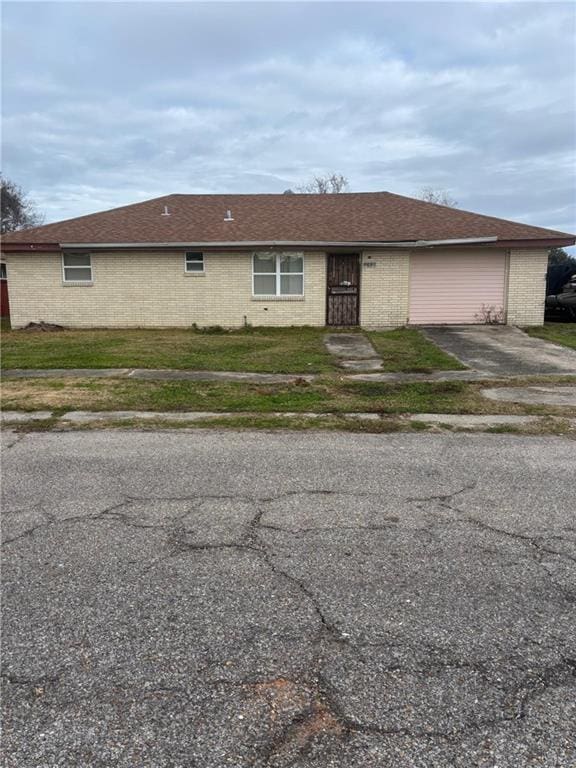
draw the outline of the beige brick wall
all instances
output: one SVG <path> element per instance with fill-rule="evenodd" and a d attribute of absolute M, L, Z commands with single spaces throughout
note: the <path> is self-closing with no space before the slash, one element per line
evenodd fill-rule
<path fill-rule="evenodd" d="M 96 253 L 92 254 L 93 286 L 63 285 L 60 253 L 7 254 L 12 327 L 21 327 L 32 321 L 42 320 L 72 327 L 142 327 L 207 325 L 242 326 L 245 321 L 254 325 L 284 326 L 289 325 L 325 325 L 325 309 L 326 259 L 324 253 L 307 253 L 304 258 L 304 299 L 261 300 L 252 298 L 252 276 L 251 253 L 205 253 L 205 273 L 201 275 L 184 273 L 184 253 L 176 251 L 160 253 Z"/>
<path fill-rule="evenodd" d="M 180 251 L 160 253 L 94 253 L 92 257 L 94 283 L 90 286 L 63 285 L 60 254 L 6 254 L 12 326 L 18 329 L 29 322 L 42 320 L 72 327 L 165 327 L 218 325 L 233 327 L 245 324 L 276 326 L 325 324 L 326 289 L 326 258 L 324 253 L 306 253 L 304 268 L 304 299 L 261 300 L 252 298 L 251 253 L 205 253 L 205 274 L 185 274 L 184 269 L 184 254 Z M 401 326 L 407 323 L 409 312 L 409 252 L 405 250 L 363 253 L 361 262 L 360 325 L 369 328 Z M 507 323 L 515 325 L 540 325 L 543 321 L 547 250 L 519 250 L 510 251 L 507 279 Z"/>
<path fill-rule="evenodd" d="M 407 250 L 366 253 L 362 255 L 361 266 L 360 324 L 364 327 L 373 328 L 392 326 L 401 326 L 407 324 L 409 308 L 409 254 Z"/>
<path fill-rule="evenodd" d="M 509 256 L 507 287 L 507 323 L 511 325 L 523 326 L 542 325 L 544 320 L 545 293 L 548 250 L 538 249 L 533 250 L 511 249 Z"/>

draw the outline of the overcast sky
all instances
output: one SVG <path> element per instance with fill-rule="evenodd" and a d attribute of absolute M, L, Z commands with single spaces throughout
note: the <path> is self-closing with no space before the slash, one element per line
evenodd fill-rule
<path fill-rule="evenodd" d="M 177 3 L 4 2 L 3 36 L 4 143 L 2 167 L 5 174 L 25 188 L 50 221 L 170 193 L 281 192 L 308 179 L 311 175 L 333 170 L 347 175 L 352 191 L 386 190 L 411 195 L 426 185 L 447 189 L 463 208 L 569 231 L 576 232 L 576 203 L 574 190 L 576 73 L 574 46 L 575 16 L 573 3 Z"/>

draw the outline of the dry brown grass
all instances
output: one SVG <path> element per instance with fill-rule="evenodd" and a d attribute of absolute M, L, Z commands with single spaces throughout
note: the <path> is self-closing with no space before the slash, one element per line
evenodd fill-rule
<path fill-rule="evenodd" d="M 112 381 L 103 381 L 97 390 L 81 386 L 83 380 L 61 380 L 53 381 L 37 379 L 33 380 L 24 380 L 16 379 L 3 382 L 0 388 L 3 410 L 67 410 L 90 409 L 102 410 L 115 409 L 117 405 L 117 398 Z"/>

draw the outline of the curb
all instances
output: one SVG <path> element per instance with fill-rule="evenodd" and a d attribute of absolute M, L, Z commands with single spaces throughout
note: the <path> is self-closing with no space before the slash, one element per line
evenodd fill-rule
<path fill-rule="evenodd" d="M 53 420 L 57 425 L 72 426 L 111 421 L 115 422 L 146 421 L 176 422 L 181 424 L 215 420 L 224 420 L 238 418 L 263 418 L 267 417 L 293 419 L 303 418 L 321 420 L 329 418 L 339 418 L 361 422 L 388 422 L 392 420 L 402 423 L 422 423 L 432 426 L 470 430 L 546 423 L 567 423 L 576 429 L 576 417 L 565 418 L 556 416 L 485 414 L 388 414 L 353 412 L 342 413 L 334 412 L 271 412 L 265 413 L 243 412 L 211 412 L 203 411 L 181 412 L 127 411 L 72 411 L 58 415 L 48 411 L 23 412 L 19 411 L 5 411 L 0 416 L 0 422 L 7 426 Z"/>

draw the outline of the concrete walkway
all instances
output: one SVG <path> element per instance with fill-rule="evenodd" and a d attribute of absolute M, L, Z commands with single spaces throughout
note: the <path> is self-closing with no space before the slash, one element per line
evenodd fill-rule
<path fill-rule="evenodd" d="M 1 372 L 2 379 L 70 378 L 129 378 L 138 380 L 175 381 L 221 381 L 272 384 L 290 383 L 299 380 L 311 382 L 319 378 L 319 374 L 282 374 L 247 372 L 202 371 L 160 369 L 8 369 Z M 520 378 L 525 377 L 523 373 L 511 374 L 499 374 L 476 370 L 440 371 L 429 373 L 400 373 L 372 372 L 364 367 L 363 372 L 342 374 L 347 380 L 400 383 L 454 381 L 470 382 Z M 546 374 L 540 373 L 539 376 L 576 376 L 576 370 L 567 372 Z M 361 369 L 363 363 L 370 363 L 370 360 L 357 360 Z"/>
<path fill-rule="evenodd" d="M 358 381 L 392 383 L 433 382 L 444 381 L 460 381 L 471 382 L 489 380 L 493 380 L 496 378 L 512 378 L 511 376 L 497 377 L 488 373 L 473 370 L 455 371 L 447 370 L 449 371 L 437 371 L 430 373 L 364 373 L 350 374 L 345 377 L 348 379 Z"/>
<path fill-rule="evenodd" d="M 524 387 L 494 388 L 481 390 L 481 394 L 488 399 L 496 401 L 529 404 L 557 405 L 562 406 L 576 407 L 576 386 L 570 386 L 553 387 L 537 386 L 532 386 L 530 387 Z"/>
<path fill-rule="evenodd" d="M 366 371 L 381 370 L 383 361 L 367 337 L 361 333 L 334 333 L 326 335 L 324 340 L 327 350 L 336 358 L 340 367 L 360 371 Z"/>
<path fill-rule="evenodd" d="M 429 327 L 421 329 L 426 337 L 443 350 L 451 354 L 473 370 L 488 374 L 494 377 L 516 375 L 556 375 L 569 374 L 576 375 L 576 351 L 530 336 L 519 329 L 509 326 L 494 326 L 479 325 L 473 326 Z"/>
<path fill-rule="evenodd" d="M 248 372 L 202 371 L 167 369 L 134 369 L 128 368 L 110 369 L 54 369 L 10 369 L 2 371 L 2 377 L 6 379 L 40 378 L 129 378 L 141 380 L 194 381 L 223 381 L 271 384 L 278 383 L 289 383 L 298 379 L 308 381 L 314 380 L 317 376 L 308 374 L 283 374 Z"/>

